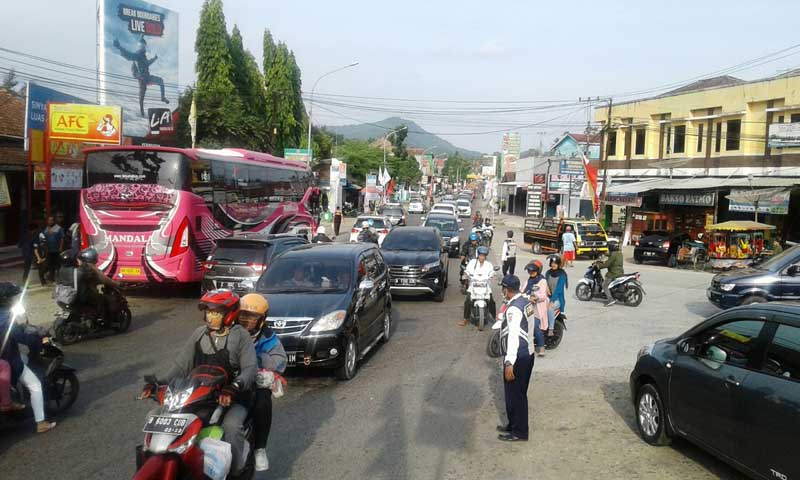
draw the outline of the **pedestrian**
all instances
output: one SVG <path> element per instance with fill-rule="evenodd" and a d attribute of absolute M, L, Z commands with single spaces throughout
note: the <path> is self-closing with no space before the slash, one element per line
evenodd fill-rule
<path fill-rule="evenodd" d="M 503 326 L 507 336 L 506 341 L 507 346 L 503 364 L 503 372 L 506 414 L 509 422 L 505 425 L 499 425 L 497 429 L 500 433 L 499 440 L 508 442 L 527 441 L 529 433 L 527 392 L 532 374 L 535 359 L 530 350 L 529 319 L 532 309 L 527 297 L 519 291 L 520 281 L 518 277 L 510 275 L 504 278 L 501 283 L 503 296 L 507 306 L 504 313 Z"/>
<path fill-rule="evenodd" d="M 36 258 L 35 251 L 37 244 L 38 234 L 38 230 L 35 224 L 31 224 L 27 231 L 23 232 L 22 236 L 17 245 L 21 252 L 23 259 L 23 267 L 24 265 L 22 284 L 27 285 L 28 276 Z M 43 273 L 40 269 L 40 280 L 44 286 L 44 278 Z"/>
<path fill-rule="evenodd" d="M 502 265 L 502 272 L 504 277 L 507 275 L 514 275 L 516 260 L 516 244 L 513 238 L 514 231 L 508 229 L 507 234 L 507 238 L 503 243 L 501 255 Z"/>
<path fill-rule="evenodd" d="M 783 252 L 783 249 L 778 239 L 774 239 L 776 240 L 773 240 L 772 249 L 775 255 L 779 254 Z"/>
<path fill-rule="evenodd" d="M 342 217 L 343 217 L 341 208 L 337 207 L 335 211 L 333 220 L 334 224 L 334 231 L 335 237 L 339 237 L 340 229 L 342 221 Z"/>
<path fill-rule="evenodd" d="M 327 211 L 329 206 L 329 201 L 328 196 L 326 192 L 322 192 L 320 200 L 323 213 Z"/>
<path fill-rule="evenodd" d="M 48 225 L 44 232 L 46 243 L 48 281 L 54 281 L 56 273 L 60 265 L 60 254 L 64 247 L 64 232 L 60 225 L 57 224 L 54 217 L 50 216 L 48 219 Z"/>
<path fill-rule="evenodd" d="M 69 236 L 70 242 L 68 247 L 74 257 L 79 253 L 80 253 L 81 237 L 80 223 L 75 222 L 70 226 L 69 231 Z"/>
<path fill-rule="evenodd" d="M 568 267 L 572 267 L 575 257 L 575 247 L 576 239 L 575 235 L 572 231 L 572 227 L 566 224 L 565 231 L 562 235 L 562 249 L 564 265 Z"/>
<path fill-rule="evenodd" d="M 545 356 L 545 333 L 549 328 L 549 299 L 547 282 L 544 276 L 541 274 L 543 265 L 539 260 L 535 260 L 526 265 L 525 269 L 529 275 L 524 291 L 533 305 L 535 315 L 535 319 L 530 326 L 532 336 L 534 340 L 536 355 L 541 357 Z"/>
<path fill-rule="evenodd" d="M 37 268 L 42 286 L 46 286 L 47 280 L 48 263 L 47 260 L 47 240 L 43 231 L 37 228 L 33 233 L 32 241 L 34 256 L 35 267 Z"/>

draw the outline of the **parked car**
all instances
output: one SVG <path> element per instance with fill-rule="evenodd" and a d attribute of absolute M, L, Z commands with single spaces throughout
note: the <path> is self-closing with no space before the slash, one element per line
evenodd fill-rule
<path fill-rule="evenodd" d="M 587 256 L 595 258 L 602 254 L 608 254 L 608 239 L 604 229 L 598 222 L 591 220 L 567 219 L 546 218 L 542 219 L 536 218 L 526 218 L 524 222 L 523 239 L 525 243 L 530 243 L 534 254 L 559 252 L 562 248 L 562 236 L 566 226 L 570 226 L 576 238 L 576 256 Z"/>
<path fill-rule="evenodd" d="M 246 293 L 252 291 L 257 281 L 272 259 L 277 255 L 289 249 L 309 243 L 304 236 L 288 234 L 263 235 L 242 233 L 231 237 L 218 240 L 214 249 L 203 264 L 204 276 L 201 285 L 202 292 L 217 289 L 229 289 L 239 294 Z"/>
<path fill-rule="evenodd" d="M 421 198 L 412 198 L 409 203 L 408 209 L 408 213 L 422 214 L 425 213 L 425 204 Z"/>
<path fill-rule="evenodd" d="M 786 250 L 782 253 L 774 256 L 750 268 L 720 273 L 714 276 L 707 291 L 707 296 L 710 301 L 721 308 L 729 308 L 742 305 L 772 301 L 797 301 L 800 297 L 800 244 Z"/>
<path fill-rule="evenodd" d="M 634 254 L 634 261 L 637 263 L 642 263 L 646 261 L 656 261 L 665 265 L 674 266 L 677 262 L 676 258 L 679 251 L 684 244 L 690 248 L 694 248 L 694 255 L 707 256 L 707 249 L 703 243 L 692 239 L 689 234 L 680 232 L 671 233 L 660 231 L 644 231 L 641 239 L 635 243 Z"/>
<path fill-rule="evenodd" d="M 718 456 L 754 478 L 767 479 L 783 479 L 800 478 L 800 459 L 796 450 L 800 418 L 800 305 L 770 304 L 735 308 L 715 315 L 676 338 L 658 341 L 642 348 L 630 377 L 630 387 L 638 430 L 644 440 L 653 445 L 667 445 L 674 436 L 683 437 Z"/>
<path fill-rule="evenodd" d="M 423 226 L 428 227 L 433 227 L 438 229 L 448 250 L 450 257 L 455 257 L 459 256 L 461 247 L 460 238 L 460 232 L 464 231 L 458 224 L 458 217 L 449 214 L 441 213 L 431 213 L 424 221 Z"/>
<path fill-rule="evenodd" d="M 363 222 L 368 222 L 378 235 L 380 245 L 393 226 L 387 217 L 375 215 L 362 215 L 357 218 L 351 230 L 350 238 L 349 242 L 358 242 L 358 236 L 362 229 Z"/>
<path fill-rule="evenodd" d="M 402 226 L 406 225 L 406 213 L 402 206 L 398 205 L 394 206 L 387 206 L 383 211 L 383 215 L 388 218 L 391 224 L 395 226 Z"/>
<path fill-rule="evenodd" d="M 471 217 L 472 215 L 471 205 L 471 201 L 464 199 L 459 199 L 456 203 L 457 209 L 460 217 Z"/>
<path fill-rule="evenodd" d="M 447 194 L 442 197 L 442 201 L 452 201 L 454 200 L 454 196 L 451 194 Z"/>
<path fill-rule="evenodd" d="M 381 340 L 388 341 L 392 333 L 392 310 L 388 270 L 379 249 L 373 243 L 341 244 L 328 243 L 303 246 L 287 252 L 276 258 L 257 283 L 257 291 L 268 299 L 270 308 L 267 325 L 276 332 L 286 350 L 290 367 L 301 367 L 334 369 L 339 379 L 348 380 L 356 375 L 359 361 Z"/>
<path fill-rule="evenodd" d="M 445 203 L 437 203 L 432 206 L 430 210 L 430 214 L 437 213 L 445 213 L 453 215 L 458 217 L 458 214 L 456 206 L 451 204 Z"/>
<path fill-rule="evenodd" d="M 431 294 L 437 302 L 443 302 L 448 279 L 448 255 L 442 237 L 437 229 L 432 227 L 410 227 L 394 230 L 389 234 L 381 247 L 382 252 L 390 273 L 390 288 L 392 292 L 408 294 Z"/>

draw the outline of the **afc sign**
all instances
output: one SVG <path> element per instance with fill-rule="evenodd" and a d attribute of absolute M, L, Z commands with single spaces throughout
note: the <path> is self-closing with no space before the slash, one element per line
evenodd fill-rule
<path fill-rule="evenodd" d="M 84 114 L 78 114 L 61 113 L 54 115 L 54 123 L 51 128 L 51 132 L 62 133 L 71 133 L 84 134 L 88 132 L 88 117 Z"/>
<path fill-rule="evenodd" d="M 122 112 L 120 107 L 99 105 L 47 103 L 47 135 L 50 141 L 57 140 L 82 143 L 121 144 L 121 120 Z"/>

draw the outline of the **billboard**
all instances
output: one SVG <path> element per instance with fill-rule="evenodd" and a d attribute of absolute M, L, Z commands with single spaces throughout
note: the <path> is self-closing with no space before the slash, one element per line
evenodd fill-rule
<path fill-rule="evenodd" d="M 800 123 L 775 123 L 769 125 L 768 132 L 768 145 L 770 148 L 791 147 L 795 147 L 800 146 Z"/>
<path fill-rule="evenodd" d="M 288 160 L 301 161 L 308 164 L 311 156 L 308 149 L 295 149 L 286 148 L 284 151 L 284 158 Z"/>
<path fill-rule="evenodd" d="M 776 191 L 760 196 L 756 196 L 758 199 L 758 213 L 778 215 L 788 215 L 791 190 L 787 189 L 782 191 Z M 754 212 L 756 207 L 754 201 L 738 201 L 743 199 L 737 196 L 745 197 L 754 192 L 759 192 L 759 190 L 742 190 L 733 189 L 728 197 L 729 201 L 729 211 L 746 212 Z"/>
<path fill-rule="evenodd" d="M 48 109 L 48 140 L 58 140 L 93 143 L 112 144 L 121 144 L 121 124 L 120 120 L 122 111 L 120 107 L 76 104 L 49 104 Z"/>
<path fill-rule="evenodd" d="M 98 99 L 101 104 L 121 105 L 124 113 L 124 136 L 146 138 L 151 142 L 159 142 L 174 134 L 177 120 L 178 96 L 180 92 L 178 72 L 178 13 L 141 0 L 98 0 Z"/>

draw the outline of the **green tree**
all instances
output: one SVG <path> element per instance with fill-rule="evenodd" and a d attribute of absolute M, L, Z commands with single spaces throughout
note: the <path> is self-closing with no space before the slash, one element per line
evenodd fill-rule
<path fill-rule="evenodd" d="M 189 87 L 179 96 L 178 104 L 179 120 L 176 127 L 176 131 L 175 142 L 177 147 L 184 148 L 189 148 L 192 146 L 191 139 L 191 129 L 189 123 L 189 119 L 191 108 L 192 99 L 194 95 L 194 87 Z"/>
<path fill-rule="evenodd" d="M 263 46 L 263 53 L 262 62 L 263 72 L 268 72 L 271 67 L 276 55 L 277 47 L 272 36 L 270 31 L 267 29 L 265 29 L 262 42 Z"/>
<path fill-rule="evenodd" d="M 460 153 L 455 152 L 448 157 L 443 168 L 442 175 L 448 178 L 451 183 L 455 182 L 458 179 L 463 180 L 467 175 L 473 171 L 473 162 L 462 157 Z"/>
<path fill-rule="evenodd" d="M 229 48 L 233 65 L 233 81 L 244 109 L 242 113 L 243 129 L 244 137 L 239 139 L 242 144 L 256 150 L 264 150 L 267 146 L 265 131 L 264 115 L 266 104 L 266 96 L 264 86 L 264 78 L 255 59 L 251 53 L 244 48 L 241 34 L 237 26 L 234 26 L 230 39 Z"/>
<path fill-rule="evenodd" d="M 301 137 L 303 132 L 307 132 L 308 120 L 302 96 L 302 81 L 300 69 L 296 62 L 295 54 L 290 50 L 288 60 L 291 73 L 292 83 L 292 92 L 293 112 L 299 130 L 294 132 L 294 136 Z M 317 157 L 320 158 L 329 158 L 327 157 Z"/>
<path fill-rule="evenodd" d="M 395 179 L 396 183 L 404 183 L 408 185 L 413 185 L 419 182 L 421 178 L 421 172 L 415 157 L 409 155 L 405 142 L 408 134 L 408 129 L 401 125 L 394 129 L 395 133 L 391 135 L 390 140 L 392 144 L 392 152 L 393 156 L 387 161 L 390 173 Z"/>
<path fill-rule="evenodd" d="M 294 89 L 294 78 L 288 49 L 285 44 L 279 42 L 275 57 L 265 75 L 267 88 L 266 99 L 266 126 L 272 134 L 271 151 L 278 155 L 282 155 L 285 148 L 298 147 L 301 137 L 303 123 L 295 117 L 295 108 L 293 95 Z"/>
<path fill-rule="evenodd" d="M 197 118 L 197 134 L 198 144 L 212 143 L 219 144 L 229 144 L 244 136 L 242 116 L 242 105 L 234 84 L 234 66 L 229 47 L 229 38 L 227 33 L 222 0 L 205 0 L 201 12 L 195 45 L 197 56 L 195 67 L 197 76 L 196 90 Z"/>
<path fill-rule="evenodd" d="M 348 176 L 352 178 L 357 182 L 364 182 L 368 173 L 377 171 L 382 164 L 383 160 L 383 153 L 382 149 L 371 145 L 368 141 L 355 140 L 349 139 L 344 141 L 339 145 L 337 156 L 348 165 L 347 168 Z"/>

